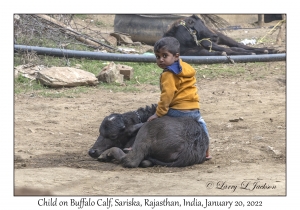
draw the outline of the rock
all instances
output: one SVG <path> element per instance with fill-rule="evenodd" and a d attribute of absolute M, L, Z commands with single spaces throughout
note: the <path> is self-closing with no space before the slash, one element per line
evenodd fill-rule
<path fill-rule="evenodd" d="M 129 80 L 131 80 L 133 76 L 134 70 L 132 69 L 134 68 L 126 65 L 117 64 L 119 65 L 116 65 L 117 70 L 119 70 L 120 74 L 122 74 L 124 77 L 124 79 Z"/>
<path fill-rule="evenodd" d="M 45 69 L 44 69 L 38 72 L 37 75 L 37 80 L 41 83 L 47 86 L 54 87 L 70 87 L 88 85 L 94 85 L 98 84 L 98 80 L 95 76 L 95 75 L 89 72 L 79 69 L 68 67 L 53 67 Z"/>
<path fill-rule="evenodd" d="M 154 53 L 154 51 L 153 46 L 147 45 L 142 46 L 144 47 L 146 53 L 147 52 Z"/>
<path fill-rule="evenodd" d="M 31 133 L 35 133 L 35 131 L 33 129 L 29 128 L 28 129 Z"/>
<path fill-rule="evenodd" d="M 263 139 L 263 137 L 261 136 L 256 136 L 251 139 L 253 139 L 259 141 Z"/>
<path fill-rule="evenodd" d="M 96 77 L 98 78 L 98 80 L 103 82 L 110 83 L 116 82 L 117 83 L 123 83 L 123 77 L 124 77 L 119 71 L 117 68 L 116 64 L 113 62 L 110 63 L 102 69 Z"/>
<path fill-rule="evenodd" d="M 121 33 L 113 32 L 115 33 L 110 33 L 110 35 L 116 38 L 119 45 L 120 44 L 132 44 L 133 42 L 130 36 L 128 35 L 126 35 Z"/>
<path fill-rule="evenodd" d="M 22 65 L 14 67 L 15 73 L 15 78 L 16 78 L 21 74 L 23 76 L 32 80 L 35 80 L 37 76 L 37 73 L 41 70 L 45 68 L 43 65 L 36 65 L 29 63 L 30 64 Z"/>
<path fill-rule="evenodd" d="M 269 146 L 268 145 L 267 149 L 273 152 L 276 156 L 281 157 L 284 155 L 278 150 L 275 150 L 273 147 Z"/>
<path fill-rule="evenodd" d="M 133 42 L 132 45 L 135 46 L 142 46 L 142 43 L 140 42 Z"/>
<path fill-rule="evenodd" d="M 111 46 L 116 47 L 117 45 L 117 40 L 114 36 L 108 35 L 110 34 L 101 33 L 101 35 L 107 43 L 109 43 Z"/>
<path fill-rule="evenodd" d="M 240 118 L 230 119 L 229 122 L 234 122 L 243 121 L 244 120 L 243 117 L 238 117 Z"/>

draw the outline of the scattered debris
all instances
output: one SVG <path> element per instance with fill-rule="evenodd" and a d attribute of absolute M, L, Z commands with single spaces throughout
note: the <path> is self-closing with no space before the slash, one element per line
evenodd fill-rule
<path fill-rule="evenodd" d="M 135 79 L 136 81 L 140 86 L 140 81 L 139 83 L 138 78 L 136 75 Z"/>
<path fill-rule="evenodd" d="M 239 43 L 243 43 L 245 45 L 252 44 L 250 45 L 255 45 L 256 43 L 256 39 L 245 39 L 243 40 Z"/>
<path fill-rule="evenodd" d="M 22 65 L 14 67 L 16 79 L 20 74 L 23 76 L 32 80 L 38 80 L 40 83 L 50 87 L 71 87 L 85 85 L 96 85 L 100 81 L 110 83 L 114 82 L 119 83 L 123 83 L 123 78 L 127 80 L 132 80 L 134 71 L 133 67 L 120 64 L 116 65 L 112 62 L 106 64 L 109 64 L 103 68 L 97 76 L 87 71 L 81 70 L 82 66 L 76 63 L 75 68 L 67 67 L 56 67 L 46 68 L 41 65 L 41 66 L 30 64 Z"/>
<path fill-rule="evenodd" d="M 127 54 L 130 53 L 137 53 L 135 49 L 131 48 L 123 48 L 119 47 L 118 49 L 119 51 Z"/>

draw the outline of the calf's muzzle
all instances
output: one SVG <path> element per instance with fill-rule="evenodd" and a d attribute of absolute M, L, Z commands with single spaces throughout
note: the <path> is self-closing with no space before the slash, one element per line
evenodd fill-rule
<path fill-rule="evenodd" d="M 92 158 L 98 158 L 100 155 L 99 151 L 96 149 L 91 148 L 88 153 Z"/>

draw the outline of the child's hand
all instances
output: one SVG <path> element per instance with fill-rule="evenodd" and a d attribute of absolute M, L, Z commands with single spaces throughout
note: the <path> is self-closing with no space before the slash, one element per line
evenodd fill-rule
<path fill-rule="evenodd" d="M 148 122 L 153 120 L 159 117 L 155 114 L 151 116 L 150 116 L 147 121 Z"/>

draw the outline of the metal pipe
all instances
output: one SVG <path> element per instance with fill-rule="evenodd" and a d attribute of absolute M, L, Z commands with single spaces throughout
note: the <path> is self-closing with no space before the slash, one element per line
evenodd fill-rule
<path fill-rule="evenodd" d="M 44 55 L 63 57 L 72 58 L 85 58 L 97 60 L 113 61 L 132 62 L 148 62 L 155 63 L 156 59 L 154 55 L 138 55 L 128 54 L 106 53 L 85 51 L 69 50 L 67 49 L 49 48 L 32 46 L 20 45 L 14 45 L 14 52 L 23 51 L 29 51 L 27 52 L 35 51 L 37 54 Z M 254 62 L 261 62 L 282 61 L 286 61 L 286 53 L 280 54 L 272 54 L 250 55 L 246 55 L 224 56 L 179 56 L 184 61 L 193 64 L 202 64 L 225 63 L 232 63 L 233 60 L 235 63 Z"/>

